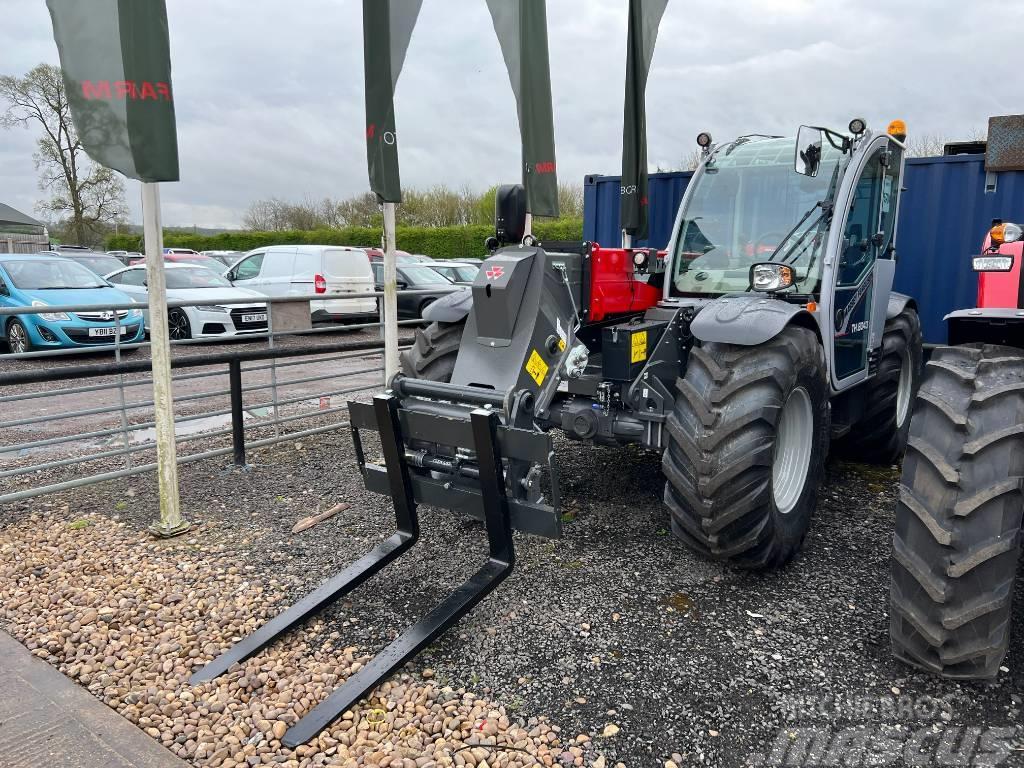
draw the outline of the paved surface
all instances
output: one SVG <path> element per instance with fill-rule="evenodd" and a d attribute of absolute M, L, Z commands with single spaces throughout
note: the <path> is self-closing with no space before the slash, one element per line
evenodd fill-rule
<path fill-rule="evenodd" d="M 6 768 L 166 768 L 183 768 L 187 765 L 112 710 L 58 672 L 45 662 L 35 658 L 22 646 L 4 632 L 0 632 L 0 679 L 3 685 L 0 700 L 0 764 Z"/>

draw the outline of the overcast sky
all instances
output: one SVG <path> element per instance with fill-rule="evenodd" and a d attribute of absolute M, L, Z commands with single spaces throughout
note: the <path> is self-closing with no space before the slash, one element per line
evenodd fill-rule
<path fill-rule="evenodd" d="M 893 116 L 906 119 L 910 131 L 958 138 L 985 127 L 988 116 L 1024 112 L 1024 88 L 1017 37 L 1024 24 L 1024 2 L 1007 0 L 670 0 L 660 31 L 647 93 L 650 165 L 679 168 L 702 129 L 721 139 L 745 133 L 792 133 L 801 121 L 843 128 L 854 115 L 882 128 Z M 363 131 L 361 3 L 355 0 L 167 0 L 182 181 L 162 186 L 164 220 L 167 225 L 237 226 L 252 199 L 344 197 L 368 190 Z M 519 148 L 514 101 L 484 0 L 425 0 L 395 96 L 404 186 L 467 185 L 478 189 L 518 179 Z M 618 173 L 620 161 L 627 0 L 547 0 L 559 180 L 579 182 L 588 173 Z M 59 63 L 44 0 L 0 0 L 0 74 L 20 75 L 39 62 Z M 0 131 L 0 200 L 31 215 L 38 197 L 33 131 Z M 139 221 L 139 184 L 126 182 L 133 221 Z"/>

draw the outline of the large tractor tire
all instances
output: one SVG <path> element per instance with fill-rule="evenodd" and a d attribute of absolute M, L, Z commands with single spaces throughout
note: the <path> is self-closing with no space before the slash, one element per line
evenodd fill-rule
<path fill-rule="evenodd" d="M 875 375 L 861 387 L 867 404 L 863 416 L 837 447 L 844 454 L 859 461 L 878 464 L 893 464 L 904 452 L 909 434 L 913 402 L 919 386 L 922 361 L 922 337 L 920 323 L 916 310 L 907 306 L 899 315 L 887 321 L 884 331 L 878 369 Z"/>
<path fill-rule="evenodd" d="M 714 343 L 692 348 L 684 376 L 676 381 L 677 400 L 667 422 L 667 446 L 662 461 L 667 480 L 664 497 L 672 515 L 672 532 L 692 549 L 705 556 L 742 568 L 760 570 L 782 566 L 799 551 L 814 509 L 829 441 L 828 387 L 823 349 L 814 331 L 792 325 L 770 341 L 754 347 Z"/>
<path fill-rule="evenodd" d="M 453 372 L 465 325 L 464 321 L 453 323 L 442 323 L 434 321 L 425 328 L 416 330 L 414 345 L 400 354 L 400 365 L 402 373 L 409 377 L 449 383 Z"/>
<path fill-rule="evenodd" d="M 997 674 L 1008 645 L 1014 581 L 1017 569 L 1022 519 L 1024 464 L 1024 352 L 1011 348 L 983 345 L 939 348 L 932 357 L 916 401 L 902 474 L 893 545 L 890 626 L 893 654 L 903 661 L 949 678 L 990 678 Z"/>

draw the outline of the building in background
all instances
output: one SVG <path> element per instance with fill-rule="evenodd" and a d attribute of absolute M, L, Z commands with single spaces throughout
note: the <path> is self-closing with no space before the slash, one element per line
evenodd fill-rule
<path fill-rule="evenodd" d="M 0 253 L 8 253 L 31 254 L 50 249 L 50 240 L 49 235 L 44 224 L 28 216 L 5 204 L 0 203 Z"/>

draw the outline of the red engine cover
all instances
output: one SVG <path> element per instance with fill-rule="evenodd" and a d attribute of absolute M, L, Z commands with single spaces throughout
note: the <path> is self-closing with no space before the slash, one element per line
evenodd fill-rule
<path fill-rule="evenodd" d="M 1011 270 L 1007 272 L 978 272 L 978 308 L 1016 308 L 1020 306 L 1021 269 L 1024 258 L 1024 241 L 1000 246 L 998 253 L 1014 256 Z M 986 237 L 981 253 L 987 253 L 991 240 Z"/>
<path fill-rule="evenodd" d="M 662 290 L 652 286 L 636 275 L 633 260 L 634 250 L 647 250 L 642 249 L 603 248 L 594 243 L 591 251 L 590 266 L 590 300 L 588 321 L 597 322 L 609 316 L 639 312 L 656 305 L 661 298 Z M 658 259 L 665 259 L 666 251 L 658 251 Z"/>

